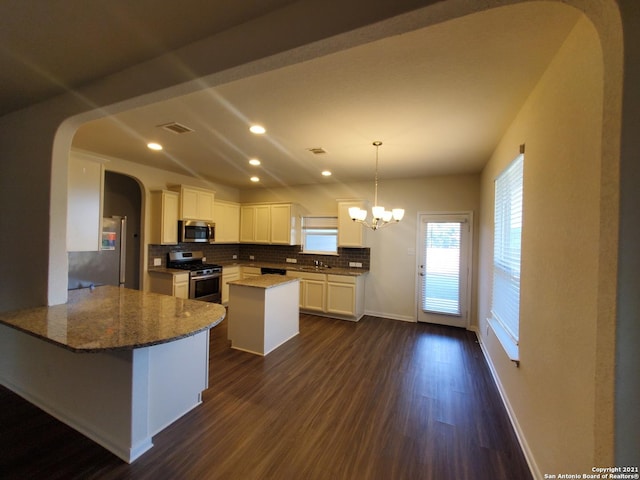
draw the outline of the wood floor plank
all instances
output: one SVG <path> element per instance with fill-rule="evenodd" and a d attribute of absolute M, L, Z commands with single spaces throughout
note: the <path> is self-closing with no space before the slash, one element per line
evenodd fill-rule
<path fill-rule="evenodd" d="M 210 382 L 202 404 L 155 437 L 153 449 L 129 466 L 105 450 L 7 390 L 0 387 L 0 478 L 77 479 L 346 479 L 436 479 L 440 480 L 527 479 L 532 478 L 473 332 L 427 324 L 414 324 L 366 316 L 357 323 L 301 314 L 300 334 L 264 358 L 231 349 L 226 338 L 226 320 L 212 331 L 210 346 Z"/>

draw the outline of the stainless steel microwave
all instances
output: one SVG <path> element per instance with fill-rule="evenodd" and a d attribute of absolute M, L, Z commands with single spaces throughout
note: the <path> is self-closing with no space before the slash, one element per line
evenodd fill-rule
<path fill-rule="evenodd" d="M 178 241 L 181 243 L 213 243 L 215 240 L 215 225 L 216 224 L 202 221 L 188 220 L 180 220 L 178 223 Z"/>

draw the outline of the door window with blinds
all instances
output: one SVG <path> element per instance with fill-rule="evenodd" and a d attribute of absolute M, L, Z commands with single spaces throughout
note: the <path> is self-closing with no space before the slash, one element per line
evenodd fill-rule
<path fill-rule="evenodd" d="M 419 277 L 419 321 L 465 327 L 468 321 L 467 294 L 469 290 L 468 281 L 468 266 L 470 238 L 470 214 L 425 214 L 420 216 L 421 229 L 420 234 Z"/>
<path fill-rule="evenodd" d="M 518 361 L 520 288 L 521 244 L 521 236 L 523 220 L 523 171 L 524 155 L 521 154 L 495 179 L 494 234 L 494 250 L 491 316 L 489 322 L 510 358 L 514 361 Z"/>
<path fill-rule="evenodd" d="M 422 307 L 424 311 L 455 315 L 460 315 L 460 277 L 459 273 L 460 259 L 461 224 L 457 222 L 445 222 L 439 223 L 431 222 L 426 225 L 427 231 L 425 238 L 426 263 L 424 269 L 424 278 L 422 295 L 423 303 Z"/>
<path fill-rule="evenodd" d="M 302 244 L 303 252 L 307 253 L 328 254 L 337 254 L 337 238 L 338 234 L 337 221 L 337 217 L 323 216 L 307 216 L 302 218 Z"/>

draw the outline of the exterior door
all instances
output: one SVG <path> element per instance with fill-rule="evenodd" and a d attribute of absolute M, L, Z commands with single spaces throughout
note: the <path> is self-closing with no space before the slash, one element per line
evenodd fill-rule
<path fill-rule="evenodd" d="M 468 328 L 469 323 L 470 263 L 471 251 L 472 213 L 460 214 L 423 214 L 419 215 L 420 231 L 417 250 L 418 268 L 418 321 Z"/>

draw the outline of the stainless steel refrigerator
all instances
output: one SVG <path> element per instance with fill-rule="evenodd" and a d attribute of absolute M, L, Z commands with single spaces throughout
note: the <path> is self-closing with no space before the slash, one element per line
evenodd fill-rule
<path fill-rule="evenodd" d="M 68 252 L 69 261 L 68 290 L 94 286 L 107 285 L 124 286 L 125 281 L 126 249 L 126 217 L 115 216 L 103 218 L 100 250 L 96 252 Z"/>

